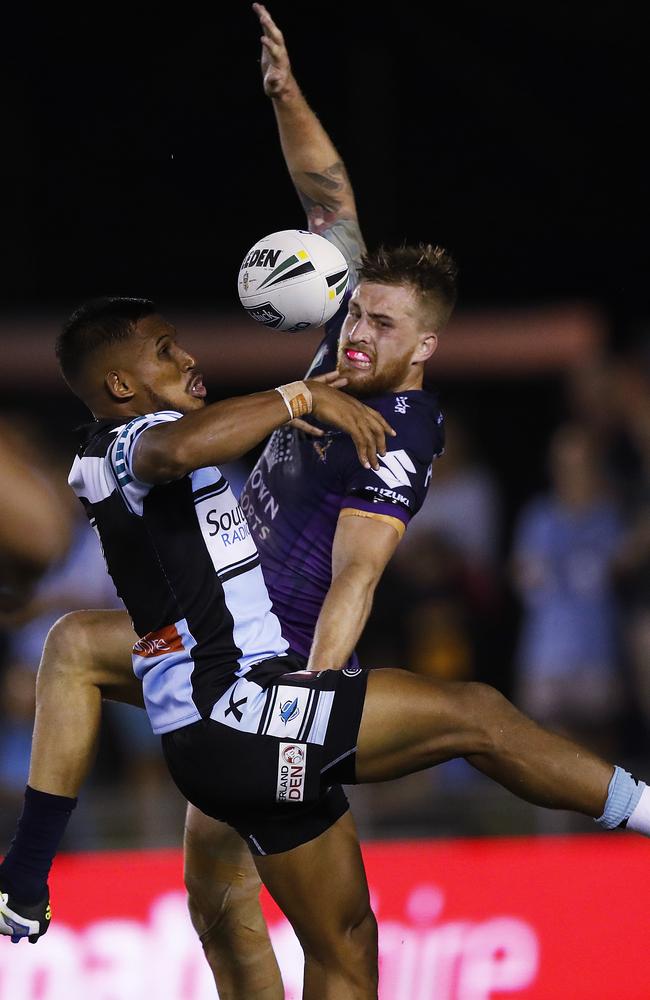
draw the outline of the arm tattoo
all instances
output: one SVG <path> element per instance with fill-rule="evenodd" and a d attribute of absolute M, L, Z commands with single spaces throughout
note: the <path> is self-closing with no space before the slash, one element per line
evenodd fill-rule
<path fill-rule="evenodd" d="M 329 240 L 339 248 L 349 262 L 351 270 L 350 288 L 356 284 L 356 271 L 365 250 L 365 245 L 356 216 L 344 218 L 341 214 L 341 208 L 346 198 L 351 202 L 353 195 L 349 179 L 344 165 L 340 160 L 321 173 L 311 172 L 302 172 L 293 178 L 302 204 L 307 214 L 310 231 L 320 234 Z"/>
<path fill-rule="evenodd" d="M 326 209 L 336 212 L 342 201 L 341 195 L 352 195 L 350 182 L 344 164 L 339 160 L 321 172 L 302 171 L 293 177 L 302 203 L 307 213 L 314 204 L 319 203 Z"/>

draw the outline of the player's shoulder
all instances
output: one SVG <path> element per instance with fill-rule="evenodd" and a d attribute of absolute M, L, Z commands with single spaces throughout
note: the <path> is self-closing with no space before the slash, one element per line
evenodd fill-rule
<path fill-rule="evenodd" d="M 84 424 L 77 428 L 77 455 L 87 457 L 103 457 L 114 440 L 117 434 L 124 424 L 124 420 L 114 419 L 103 419 Z"/>
<path fill-rule="evenodd" d="M 396 432 L 395 436 L 388 439 L 389 449 L 402 448 L 414 452 L 423 460 L 430 461 L 432 457 L 440 455 L 444 448 L 444 418 L 436 394 L 426 389 L 407 390 L 400 393 L 387 393 L 364 400 L 367 404 L 378 410 Z"/>
<path fill-rule="evenodd" d="M 117 439 L 123 444 L 127 441 L 132 441 L 144 430 L 157 424 L 181 419 L 182 415 L 179 411 L 165 410 L 124 418 L 102 419 L 83 425 L 78 429 L 79 441 L 78 452 L 86 457 L 103 457 Z"/>

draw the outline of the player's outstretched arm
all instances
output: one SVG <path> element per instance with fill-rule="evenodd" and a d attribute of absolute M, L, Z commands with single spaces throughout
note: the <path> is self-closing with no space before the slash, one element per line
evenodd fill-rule
<path fill-rule="evenodd" d="M 255 393 L 222 401 L 185 415 L 180 419 L 151 427 L 139 435 L 134 452 L 133 471 L 142 482 L 156 484 L 178 479 L 194 470 L 235 460 L 245 454 L 292 417 L 298 417 L 310 412 L 320 421 L 349 434 L 356 448 L 359 460 L 364 467 L 378 469 L 377 455 L 386 453 L 386 434 L 394 435 L 394 431 L 380 413 L 334 387 L 314 379 L 283 386 L 278 390 Z M 338 379 L 336 384 L 345 385 L 346 379 Z"/>
<path fill-rule="evenodd" d="M 324 236 L 338 246 L 354 270 L 366 248 L 359 226 L 353 190 L 344 164 L 332 141 L 302 93 L 293 74 L 283 35 L 263 5 L 255 3 L 253 7 L 262 27 L 262 43 L 261 66 L 265 93 L 272 100 L 282 149 L 289 173 L 307 214 L 309 229 Z"/>
<path fill-rule="evenodd" d="M 348 661 L 362 633 L 371 610 L 374 593 L 386 565 L 394 552 L 403 533 L 403 523 L 396 518 L 361 516 L 351 510 L 344 510 L 339 518 L 332 551 L 332 581 L 318 618 L 308 664 L 309 670 L 341 669 Z"/>

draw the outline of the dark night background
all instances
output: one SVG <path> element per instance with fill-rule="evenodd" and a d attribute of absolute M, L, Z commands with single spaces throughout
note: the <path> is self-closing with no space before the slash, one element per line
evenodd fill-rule
<path fill-rule="evenodd" d="M 615 317 L 617 338 L 630 339 L 647 315 L 645 294 L 648 173 L 643 148 L 646 116 L 647 36 L 633 5 L 525 4 L 408 4 L 379 11 L 374 3 L 278 2 L 269 7 L 285 32 L 296 75 L 339 148 L 355 183 L 361 220 L 369 243 L 424 239 L 445 243 L 457 254 L 462 270 L 462 304 L 466 306 L 589 297 L 602 303 Z M 233 282 L 240 257 L 260 233 L 302 224 L 302 214 L 279 155 L 272 112 L 261 90 L 258 69 L 258 26 L 248 3 L 200 5 L 189 3 L 174 6 L 58 5 L 41 14 L 13 11 L 6 26 L 4 121 L 3 302 L 8 307 L 68 306 L 87 295 L 112 290 L 149 294 L 168 301 L 237 309 Z"/>

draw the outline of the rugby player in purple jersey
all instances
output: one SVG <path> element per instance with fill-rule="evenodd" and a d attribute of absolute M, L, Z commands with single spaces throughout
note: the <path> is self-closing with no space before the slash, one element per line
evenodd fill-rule
<path fill-rule="evenodd" d="M 259 910 L 245 839 L 261 877 L 293 925 L 305 952 L 305 997 L 374 997 L 377 989 L 376 932 L 356 832 L 339 783 L 384 780 L 460 756 L 528 801 L 590 814 L 608 828 L 625 824 L 646 833 L 649 826 L 646 786 L 574 744 L 536 726 L 487 685 L 438 683 L 397 670 L 362 671 L 350 658 L 368 616 L 374 588 L 409 519 L 422 501 L 431 460 L 442 446 L 436 401 L 422 389 L 422 369 L 451 310 L 455 294 L 453 262 L 441 250 L 422 248 L 366 257 L 337 344 L 337 361 L 348 387 L 384 413 L 397 432 L 375 469 L 351 464 L 351 445 L 341 434 L 283 427 L 274 434 L 240 498 L 264 568 L 266 585 L 283 633 L 271 656 L 238 672 L 192 724 L 161 728 L 167 761 L 180 789 L 196 804 L 189 807 L 185 846 L 190 908 L 223 997 L 281 997 L 282 989 Z M 0 869 L 3 914 L 11 910 L 15 937 L 20 933 L 20 902 L 43 901 L 52 856 L 92 756 L 102 695 L 136 701 L 130 649 L 146 685 L 151 639 L 142 645 L 123 614 L 92 612 L 67 616 L 50 633 L 39 677 L 39 703 L 25 812 L 9 855 Z M 281 35 L 263 7 L 255 5 L 264 31 L 264 88 L 273 101 L 285 158 L 314 230 L 336 241 L 354 266 L 363 252 L 351 188 L 339 157 L 295 83 Z M 146 503 L 148 482 L 159 482 L 156 463 L 137 450 L 158 431 L 149 417 L 141 416 L 119 431 L 126 503 Z M 331 329 L 313 371 L 331 369 L 335 339 Z M 201 503 L 222 494 L 217 480 L 196 488 Z M 181 653 L 188 633 L 177 621 L 169 653 Z M 227 770 L 235 751 L 238 767 L 236 793 Z M 206 813 L 225 818 L 242 836 L 232 835 Z M 88 459 L 100 459 L 109 442 L 97 441 Z M 281 656 L 291 657 L 289 673 L 275 673 Z M 152 685 L 150 718 L 162 710 Z M 47 844 L 37 838 L 46 818 L 51 832 Z M 184 424 L 169 413 L 156 417 L 161 424 Z M 177 398 L 162 394 L 164 408 L 178 409 Z M 296 769 L 294 787 L 285 780 L 286 765 Z M 76 489 L 87 488 L 83 470 L 77 470 Z M 37 917 L 31 936 L 42 933 L 46 921 Z M 308 651 L 311 674 L 299 669 Z"/>

